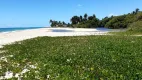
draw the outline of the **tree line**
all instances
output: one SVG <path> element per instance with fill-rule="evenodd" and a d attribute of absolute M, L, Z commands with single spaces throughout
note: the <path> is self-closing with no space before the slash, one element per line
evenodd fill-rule
<path fill-rule="evenodd" d="M 109 28 L 113 29 L 126 28 L 131 24 L 138 21 L 142 21 L 142 10 L 141 12 L 138 8 L 136 9 L 130 13 L 122 15 L 116 16 L 112 16 L 110 17 L 106 16 L 106 17 L 100 20 L 99 17 L 98 19 L 94 13 L 92 16 L 88 16 L 88 14 L 87 13 L 82 16 L 83 15 L 78 16 L 74 16 L 70 19 L 71 23 L 65 23 L 64 21 L 60 21 L 50 20 L 51 27 L 66 27 L 81 28 L 93 28 L 102 27 Z"/>

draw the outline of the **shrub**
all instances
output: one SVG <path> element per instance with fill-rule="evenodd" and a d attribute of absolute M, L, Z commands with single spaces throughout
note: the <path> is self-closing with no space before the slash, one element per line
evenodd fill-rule
<path fill-rule="evenodd" d="M 137 15 L 137 20 L 142 20 L 142 12 L 139 12 Z"/>
<path fill-rule="evenodd" d="M 138 21 L 136 22 L 135 22 L 129 25 L 128 30 L 129 31 L 142 32 L 142 21 Z"/>
<path fill-rule="evenodd" d="M 108 22 L 107 22 L 105 26 L 106 28 L 117 29 L 122 28 L 126 28 L 126 24 L 127 25 L 124 20 L 125 20 L 125 15 L 121 15 L 123 16 L 118 16 L 113 18 Z"/>

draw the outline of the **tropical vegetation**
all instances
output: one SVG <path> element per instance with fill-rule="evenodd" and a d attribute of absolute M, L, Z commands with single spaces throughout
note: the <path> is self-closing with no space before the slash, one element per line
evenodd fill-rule
<path fill-rule="evenodd" d="M 131 25 L 140 21 L 142 21 L 142 11 L 141 11 L 137 8 L 136 10 L 131 12 L 131 13 L 126 14 L 117 16 L 112 16 L 108 17 L 108 16 L 102 19 L 101 20 L 97 18 L 95 14 L 91 15 L 93 16 L 89 16 L 86 14 L 83 15 L 85 16 L 79 15 L 81 16 L 74 16 L 70 19 L 71 23 L 65 23 L 65 21 L 63 25 L 63 22 L 61 25 L 61 21 L 54 21 L 50 20 L 51 26 L 52 27 L 66 27 L 81 28 L 92 28 L 103 27 L 113 29 L 127 28 Z M 142 23 L 140 23 L 138 24 L 142 24 Z"/>

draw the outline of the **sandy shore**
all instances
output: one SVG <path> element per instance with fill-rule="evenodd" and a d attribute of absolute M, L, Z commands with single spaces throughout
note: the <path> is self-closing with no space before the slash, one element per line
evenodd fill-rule
<path fill-rule="evenodd" d="M 0 33 L 0 47 L 2 47 L 2 45 L 8 44 L 12 43 L 16 41 L 20 41 L 23 40 L 37 37 L 42 36 L 48 36 L 52 37 L 63 36 L 78 36 L 93 35 L 106 35 L 107 31 L 101 31 L 96 29 L 92 29 L 76 28 L 42 28 L 40 29 L 24 30 L 20 31 L 6 32 L 4 32 Z M 63 32 L 60 32 L 61 31 Z"/>

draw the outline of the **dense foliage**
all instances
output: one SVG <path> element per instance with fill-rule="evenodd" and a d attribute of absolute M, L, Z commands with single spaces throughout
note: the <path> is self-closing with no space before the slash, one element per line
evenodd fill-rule
<path fill-rule="evenodd" d="M 19 80 L 141 80 L 142 78 L 142 37 L 126 36 L 89 36 L 85 37 L 41 37 L 16 43 L 11 45 L 7 45 L 2 49 L 0 51 L 2 51 L 0 54 L 0 77 L 5 75 L 5 71 L 6 73 L 8 71 L 13 72 L 13 76 L 16 76 L 15 75 L 19 73 L 20 75 Z M 16 79 L 18 78 L 14 77 L 13 78 L 12 80 L 18 80 Z"/>
<path fill-rule="evenodd" d="M 73 27 L 80 28 L 95 28 L 99 26 L 99 21 L 98 17 L 97 19 L 95 15 L 89 16 L 86 14 L 84 14 L 84 17 L 80 16 L 73 16 L 71 19 L 71 21 L 73 25 Z"/>
<path fill-rule="evenodd" d="M 69 23 L 65 23 L 63 20 L 62 22 L 60 21 L 50 20 L 51 26 L 52 27 L 71 27 L 71 24 Z"/>
<path fill-rule="evenodd" d="M 86 14 L 83 15 L 85 16 L 74 16 L 70 19 L 71 23 L 70 25 L 70 23 L 66 24 L 65 22 L 65 24 L 61 24 L 60 21 L 54 21 L 50 20 L 51 26 L 54 27 L 61 27 L 61 26 L 65 27 L 69 27 L 82 28 L 89 28 L 104 27 L 114 29 L 124 28 L 128 28 L 129 25 L 133 23 L 138 21 L 142 21 L 142 12 L 137 8 L 136 10 L 130 13 L 122 15 L 116 16 L 106 17 L 101 20 L 98 19 L 95 15 L 95 14 L 91 16 L 89 16 Z"/>
<path fill-rule="evenodd" d="M 114 29 L 121 28 L 128 28 L 128 26 L 135 22 L 140 21 L 142 21 L 142 12 L 139 11 L 139 9 L 137 9 L 131 13 L 118 16 L 115 16 L 112 18 L 106 23 L 105 27 Z"/>
<path fill-rule="evenodd" d="M 130 25 L 129 24 L 128 30 L 131 31 L 138 32 L 142 32 L 142 21 L 138 21 L 136 22 L 135 22 Z"/>

